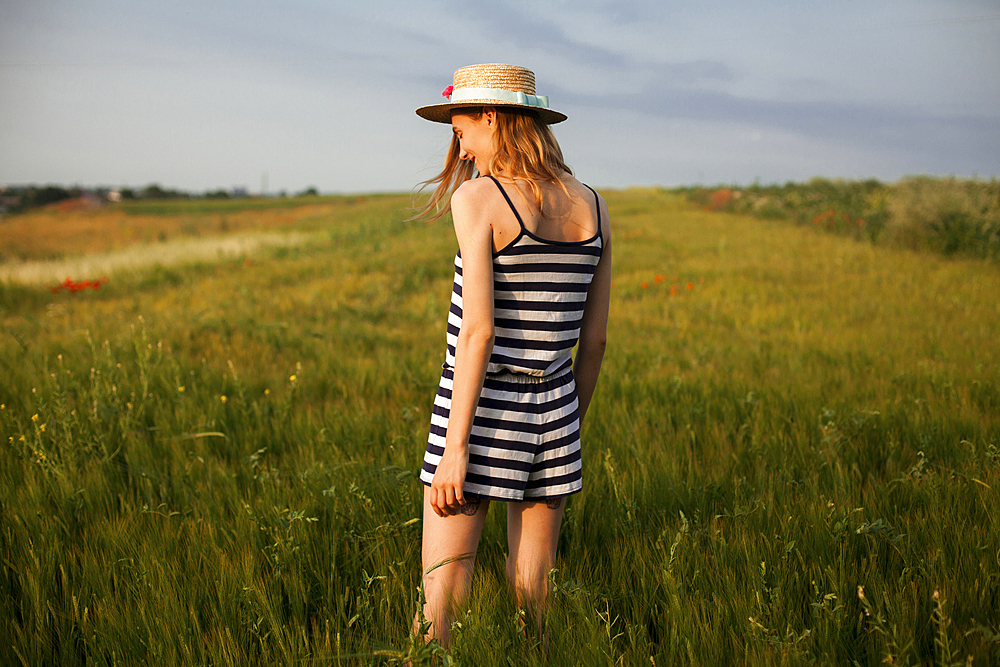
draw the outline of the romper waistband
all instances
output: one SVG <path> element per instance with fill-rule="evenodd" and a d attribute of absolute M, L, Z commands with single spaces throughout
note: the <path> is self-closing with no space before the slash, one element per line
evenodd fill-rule
<path fill-rule="evenodd" d="M 493 374 L 487 374 L 484 379 L 484 382 L 496 381 L 494 382 L 513 383 L 531 385 L 535 385 L 562 379 L 572 374 L 572 364 L 567 363 L 564 367 L 551 374 L 543 376 L 537 376 L 519 372 L 509 371 Z M 443 367 L 443 371 L 446 377 L 453 380 L 454 374 L 454 368 L 445 364 Z"/>
<path fill-rule="evenodd" d="M 566 367 L 550 375 L 542 376 L 537 376 L 516 372 L 506 372 L 495 374 L 490 374 L 486 376 L 485 380 L 526 384 L 536 384 L 559 379 L 571 373 L 572 369 L 572 365 L 567 365 Z"/>

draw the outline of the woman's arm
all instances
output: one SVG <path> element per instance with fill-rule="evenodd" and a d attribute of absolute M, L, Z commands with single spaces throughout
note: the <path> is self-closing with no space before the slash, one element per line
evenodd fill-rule
<path fill-rule="evenodd" d="M 612 255 L 610 225 L 605 203 L 602 198 L 599 204 L 602 208 L 602 237 L 604 241 L 604 248 L 589 289 L 582 320 L 578 347 L 573 366 L 579 401 L 579 419 L 582 424 L 590 404 L 598 380 L 607 340 L 607 326 L 610 296 Z"/>
<path fill-rule="evenodd" d="M 467 181 L 451 197 L 451 208 L 462 259 L 462 323 L 456 344 L 454 376 L 450 411 L 443 457 L 437 467 L 431 486 L 430 502 L 436 514 L 443 516 L 456 513 L 465 502 L 463 487 L 468 465 L 468 441 L 494 341 L 493 258 L 493 229 L 485 215 L 484 191 L 479 182 Z"/>

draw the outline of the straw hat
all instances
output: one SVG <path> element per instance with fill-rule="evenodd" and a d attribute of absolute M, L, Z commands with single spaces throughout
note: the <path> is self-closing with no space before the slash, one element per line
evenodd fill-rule
<path fill-rule="evenodd" d="M 503 64 L 482 64 L 464 67 L 455 71 L 452 85 L 442 93 L 450 102 L 424 106 L 417 109 L 416 113 L 427 120 L 451 124 L 451 109 L 466 107 L 489 106 L 529 109 L 535 111 L 544 124 L 553 124 L 567 120 L 566 115 L 549 108 L 547 96 L 535 95 L 535 77 L 532 71 L 521 67 Z"/>

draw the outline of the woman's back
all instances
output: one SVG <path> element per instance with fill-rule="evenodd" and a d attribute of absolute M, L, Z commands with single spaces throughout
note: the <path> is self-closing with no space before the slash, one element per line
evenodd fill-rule
<path fill-rule="evenodd" d="M 519 179 L 514 180 L 499 178 L 513 205 L 528 232 L 540 238 L 562 242 L 576 242 L 592 238 L 598 232 L 599 206 L 589 188 L 567 173 L 560 183 L 544 182 L 539 184 L 544 214 L 537 207 L 533 193 L 526 181 Z M 516 234 L 516 220 L 508 218 L 510 228 L 512 224 Z"/>
<path fill-rule="evenodd" d="M 553 377 L 572 365 L 571 351 L 579 337 L 589 286 L 605 245 L 600 223 L 600 197 L 586 186 L 578 186 L 589 194 L 589 205 L 583 206 L 559 192 L 564 203 L 559 210 L 560 218 L 540 214 L 526 196 L 520 202 L 538 231 L 532 231 L 508 190 L 516 187 L 508 182 L 506 187 L 497 179 L 488 177 L 505 204 L 491 215 L 494 226 L 504 225 L 502 246 L 494 239 L 493 286 L 495 339 L 486 374 L 519 373 L 540 377 Z M 462 260 L 460 252 L 456 257 L 454 285 L 448 325 L 446 367 L 454 367 L 456 347 L 462 324 L 463 308 L 463 273 Z"/>

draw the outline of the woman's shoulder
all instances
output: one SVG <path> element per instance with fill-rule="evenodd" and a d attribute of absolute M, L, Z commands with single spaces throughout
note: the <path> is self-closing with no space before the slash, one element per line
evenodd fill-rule
<path fill-rule="evenodd" d="M 607 220 L 609 216 L 607 204 L 602 195 L 594 188 L 577 179 L 575 176 L 569 175 L 562 179 L 562 184 L 575 196 L 586 202 L 596 204 L 602 223 L 602 227 L 606 227 Z"/>
<path fill-rule="evenodd" d="M 460 226 L 490 229 L 495 222 L 504 205 L 501 193 L 489 177 L 481 177 L 464 181 L 453 193 L 451 197 L 451 208 L 456 229 Z"/>
<path fill-rule="evenodd" d="M 451 199 L 453 208 L 456 203 L 470 205 L 480 204 L 491 197 L 497 190 L 496 185 L 486 176 L 467 180 L 460 185 L 453 193 Z"/>
<path fill-rule="evenodd" d="M 506 210 L 506 204 L 500 189 L 487 175 L 477 178 L 468 180 L 462 183 L 453 193 L 451 197 L 451 207 L 453 214 L 483 220 L 490 224 L 495 223 L 495 218 Z"/>
<path fill-rule="evenodd" d="M 600 223 L 602 234 L 606 239 L 605 243 L 608 243 L 610 238 L 610 216 L 607 203 L 603 196 L 594 188 L 578 180 L 574 177 L 571 177 L 577 193 L 587 201 L 595 205 Z"/>

